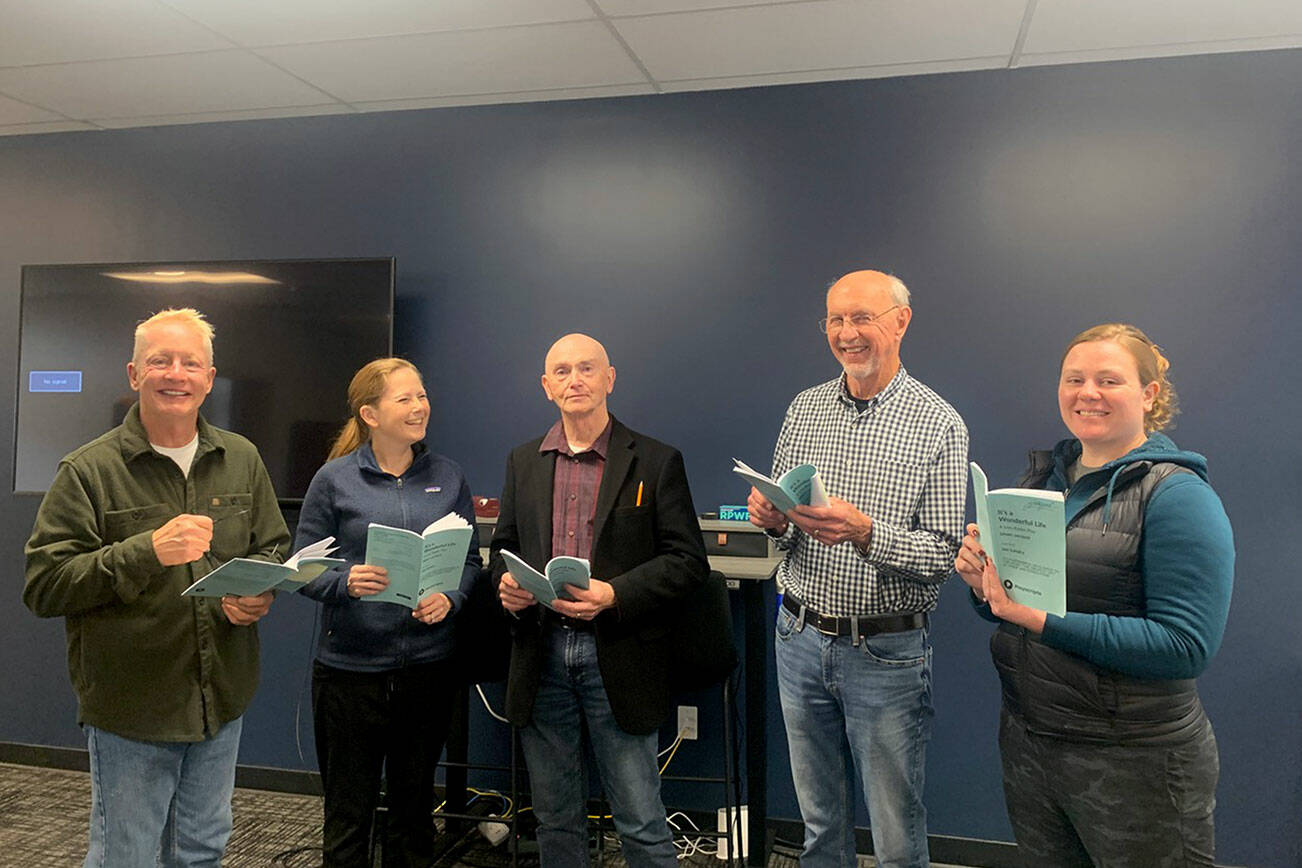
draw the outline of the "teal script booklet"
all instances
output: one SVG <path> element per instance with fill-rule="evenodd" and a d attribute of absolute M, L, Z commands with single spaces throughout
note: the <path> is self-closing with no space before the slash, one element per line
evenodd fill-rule
<path fill-rule="evenodd" d="M 745 479 L 753 486 L 781 512 L 785 514 L 798 505 L 823 507 L 829 503 L 825 488 L 817 470 L 812 464 L 804 464 L 791 468 L 776 481 L 756 471 L 735 457 L 733 471 Z"/>
<path fill-rule="evenodd" d="M 1015 602 L 1061 616 L 1066 614 L 1065 506 L 1062 492 L 1017 488 L 989 490 L 986 476 L 977 463 L 970 463 L 980 540 L 988 556 L 992 558 L 1009 597 Z"/>
<path fill-rule="evenodd" d="M 183 591 L 183 595 L 204 597 L 239 596 L 255 596 L 272 589 L 292 591 L 298 589 L 334 565 L 346 563 L 340 559 L 329 557 L 335 550 L 334 537 L 327 537 L 300 550 L 282 564 L 244 558 L 232 559 L 201 578 Z"/>
<path fill-rule="evenodd" d="M 590 564 L 588 560 L 569 556 L 558 556 L 551 559 L 545 567 L 545 572 L 539 572 L 513 553 L 503 548 L 501 553 L 512 577 L 520 587 L 529 592 L 541 603 L 549 608 L 554 608 L 555 599 L 573 599 L 564 586 L 568 584 L 583 589 L 589 588 Z"/>
<path fill-rule="evenodd" d="M 451 512 L 427 526 L 421 533 L 375 523 L 368 526 L 365 560 L 366 564 L 384 567 L 387 572 L 388 584 L 382 592 L 361 597 L 361 601 L 397 603 L 413 609 L 430 594 L 459 589 L 474 528 L 455 512 Z"/>

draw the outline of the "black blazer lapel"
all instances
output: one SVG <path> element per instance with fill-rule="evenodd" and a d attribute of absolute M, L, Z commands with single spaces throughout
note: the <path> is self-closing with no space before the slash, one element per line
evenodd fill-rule
<path fill-rule="evenodd" d="M 529 505 L 530 510 L 535 511 L 536 519 L 529 523 L 536 536 L 532 539 L 535 547 L 532 552 L 527 549 L 518 553 L 537 569 L 542 570 L 552 555 L 552 518 L 554 477 L 556 452 L 536 452 L 530 458 L 523 483 L 520 487 L 520 502 Z M 526 529 L 522 526 L 520 530 L 521 541 L 525 540 Z M 531 562 L 530 556 L 535 552 L 538 563 Z"/>
<path fill-rule="evenodd" d="M 604 525 L 615 507 L 617 499 L 631 471 L 634 457 L 634 441 L 630 431 L 616 420 L 612 420 L 612 427 L 602 479 L 594 512 L 593 541 L 593 555 L 596 553 Z"/>

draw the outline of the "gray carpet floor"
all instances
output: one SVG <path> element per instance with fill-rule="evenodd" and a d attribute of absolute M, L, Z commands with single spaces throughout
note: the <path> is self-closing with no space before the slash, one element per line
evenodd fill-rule
<path fill-rule="evenodd" d="M 0 763 L 0 868 L 63 868 L 80 865 L 85 853 L 90 795 L 87 773 Z M 234 827 L 223 864 L 227 868 L 278 866 L 285 868 L 314 868 L 321 864 L 320 849 L 322 817 L 321 798 L 238 788 L 233 798 Z M 483 843 L 460 853 L 456 866 L 509 866 L 505 845 L 494 849 Z M 683 866 L 716 866 L 724 863 L 708 854 L 698 854 L 679 861 Z M 770 868 L 794 868 L 796 861 L 776 854 L 769 861 Z M 603 862 L 611 868 L 619 868 L 625 864 L 611 849 L 606 851 Z"/>
<path fill-rule="evenodd" d="M 90 795 L 89 776 L 82 772 L 0 763 L 0 868 L 68 868 L 80 865 L 86 850 Z M 233 798 L 234 827 L 223 864 L 227 868 L 317 868 L 321 863 L 322 806 L 320 797 L 237 788 Z M 504 868 L 511 863 L 505 845 L 494 848 L 474 837 L 480 843 L 461 848 L 457 861 L 438 863 L 452 868 Z M 707 868 L 724 864 L 709 851 L 681 858 L 680 865 Z M 612 839 L 602 858 L 602 864 L 614 868 L 625 866 Z M 774 852 L 768 860 L 768 868 L 796 868 L 798 861 L 791 857 Z M 860 857 L 860 868 L 870 868 L 874 864 L 870 857 Z M 524 857 L 521 866 L 536 865 L 536 858 Z M 708 850 L 715 842 L 702 838 L 699 843 Z"/>
<path fill-rule="evenodd" d="M 0 865 L 27 868 L 64 868 L 80 864 L 85 854 L 90 797 L 89 776 L 83 772 L 0 764 Z M 223 865 L 235 867 L 279 865 L 294 868 L 320 865 L 321 805 L 320 798 L 250 790 L 237 790 L 233 799 L 234 827 Z M 296 854 L 288 853 L 298 848 L 308 848 Z"/>

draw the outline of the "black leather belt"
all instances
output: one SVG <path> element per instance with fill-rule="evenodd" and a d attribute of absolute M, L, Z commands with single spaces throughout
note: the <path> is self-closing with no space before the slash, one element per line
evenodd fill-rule
<path fill-rule="evenodd" d="M 884 615 L 870 615 L 850 617 L 840 617 L 823 615 L 811 609 L 788 591 L 783 594 L 782 606 L 806 625 L 812 626 L 821 633 L 832 636 L 871 636 L 880 634 L 901 632 L 922 628 L 926 621 L 924 613 L 915 613 Z"/>

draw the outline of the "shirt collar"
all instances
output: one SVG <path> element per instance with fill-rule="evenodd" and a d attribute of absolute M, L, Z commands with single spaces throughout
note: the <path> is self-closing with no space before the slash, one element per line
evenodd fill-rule
<path fill-rule="evenodd" d="M 872 409 L 889 400 L 901 391 L 904 383 L 908 376 L 902 363 L 895 376 L 875 395 L 869 399 L 865 409 Z M 837 393 L 842 403 L 852 408 L 856 407 L 855 399 L 849 392 L 846 374 L 842 373 L 838 383 Z"/>
<path fill-rule="evenodd" d="M 602 460 L 606 460 L 612 428 L 611 420 L 592 445 L 580 453 L 576 453 L 572 451 L 564 433 L 563 421 L 558 419 L 543 438 L 539 448 L 540 454 L 552 451 L 569 456 L 591 452 L 597 454 Z"/>

